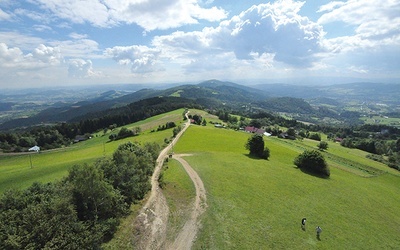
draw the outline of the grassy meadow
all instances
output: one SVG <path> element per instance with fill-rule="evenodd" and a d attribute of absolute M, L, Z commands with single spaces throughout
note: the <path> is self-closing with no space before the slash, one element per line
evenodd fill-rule
<path fill-rule="evenodd" d="M 396 249 L 400 244 L 400 214 L 397 210 L 400 206 L 400 173 L 378 163 L 366 159 L 364 153 L 358 150 L 348 149 L 329 142 L 329 149 L 324 153 L 331 168 L 331 177 L 327 179 L 316 177 L 302 172 L 294 166 L 293 159 L 306 148 L 315 148 L 318 142 L 309 140 L 299 141 L 290 141 L 269 137 L 265 141 L 271 152 L 270 160 L 262 160 L 249 157 L 244 145 L 249 137 L 247 133 L 210 127 L 191 126 L 181 138 L 174 149 L 176 153 L 190 153 L 194 156 L 184 157 L 198 173 L 203 180 L 207 193 L 208 208 L 202 218 L 202 225 L 193 249 Z M 316 237 L 315 227 L 320 225 L 323 230 L 319 241 Z M 306 231 L 301 230 L 300 222 L 303 217 L 307 218 Z"/>
<path fill-rule="evenodd" d="M 163 146 L 164 138 L 168 138 L 172 136 L 172 129 L 152 133 L 151 130 L 157 129 L 159 125 L 163 125 L 168 122 L 173 121 L 178 125 L 182 123 L 182 114 L 185 109 L 180 109 L 175 111 L 152 117 L 148 119 L 132 124 L 125 126 L 126 128 L 141 127 L 142 133 L 138 136 L 110 142 L 108 138 L 111 133 L 118 133 L 118 129 L 115 131 L 109 131 L 105 134 L 101 132 L 94 134 L 93 138 L 64 148 L 36 153 L 10 154 L 0 154 L 0 194 L 10 188 L 27 188 L 34 182 L 41 182 L 45 183 L 60 179 L 67 174 L 69 169 L 76 164 L 91 163 L 104 156 L 111 156 L 119 145 L 129 141 L 148 142 L 156 142 Z"/>
<path fill-rule="evenodd" d="M 400 244 L 400 214 L 397 210 L 400 206 L 400 172 L 365 158 L 366 153 L 355 149 L 348 149 L 331 142 L 327 151 L 323 153 L 331 169 L 331 177 L 325 180 L 302 172 L 294 166 L 293 159 L 305 149 L 316 148 L 318 142 L 310 140 L 296 141 L 283 140 L 273 137 L 263 137 L 272 154 L 269 160 L 262 160 L 249 157 L 244 145 L 250 135 L 243 132 L 215 128 L 210 125 L 204 126 L 191 125 L 173 149 L 175 153 L 189 153 L 194 155 L 184 157 L 198 173 L 203 180 L 207 193 L 207 210 L 202 216 L 202 224 L 193 248 L 199 249 L 396 249 Z M 34 182 L 49 182 L 61 179 L 73 165 L 93 162 L 102 156 L 111 156 L 118 146 L 126 141 L 156 142 L 164 146 L 164 139 L 172 136 L 172 129 L 152 133 L 150 131 L 171 121 L 181 125 L 183 109 L 181 109 L 125 126 L 129 128 L 140 126 L 143 132 L 138 136 L 112 142 L 108 142 L 109 135 L 119 131 L 98 132 L 92 139 L 60 149 L 31 154 L 0 154 L 0 194 L 9 188 L 26 188 Z M 189 213 L 190 203 L 194 196 L 194 187 L 186 173 L 177 161 L 171 159 L 164 173 L 165 186 L 164 191 L 170 208 L 167 240 L 173 240 Z M 118 231 L 112 241 L 105 245 L 105 249 L 119 249 L 130 248 L 134 213 L 121 223 Z M 217 117 L 209 115 L 203 111 L 191 110 L 191 115 L 200 114 L 208 121 L 218 121 Z M 316 238 L 315 228 L 318 224 L 323 230 L 320 241 Z M 300 222 L 303 217 L 307 218 L 306 231 L 301 230 Z M 131 207 L 132 211 L 137 211 L 141 204 Z"/>

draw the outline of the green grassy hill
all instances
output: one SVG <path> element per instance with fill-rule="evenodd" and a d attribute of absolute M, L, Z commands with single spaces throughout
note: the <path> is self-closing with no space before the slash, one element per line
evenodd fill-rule
<path fill-rule="evenodd" d="M 43 151 L 39 153 L 23 154 L 4 154 L 0 155 L 0 193 L 3 193 L 6 189 L 13 188 L 24 188 L 28 187 L 34 182 L 41 182 L 45 183 L 60 179 L 67 174 L 69 169 L 76 164 L 88 163 L 93 162 L 100 157 L 112 155 L 119 145 L 127 141 L 150 142 L 156 142 L 163 146 L 164 138 L 172 137 L 172 129 L 151 133 L 151 129 L 157 129 L 158 125 L 163 125 L 167 122 L 174 121 L 178 126 L 182 121 L 183 108 L 175 111 L 152 117 L 148 119 L 126 126 L 129 128 L 140 126 L 143 132 L 139 136 L 131 137 L 121 140 L 110 142 L 108 138 L 110 134 L 115 132 L 109 131 L 105 135 L 101 132 L 94 134 L 93 138 L 89 140 L 75 144 L 65 148 L 55 150 Z M 32 169 L 31 166 L 31 159 L 32 161 Z"/>
<path fill-rule="evenodd" d="M 371 249 L 396 249 L 400 244 L 400 215 L 398 211 L 400 204 L 400 173 L 381 164 L 364 158 L 366 153 L 358 150 L 345 148 L 333 143 L 329 143 L 329 148 L 324 154 L 331 168 L 331 179 L 323 179 L 302 172 L 294 166 L 293 159 L 305 149 L 316 148 L 317 142 L 309 140 L 299 141 L 291 141 L 269 137 L 264 139 L 272 154 L 268 161 L 249 157 L 244 145 L 250 135 L 243 132 L 193 125 L 188 129 L 174 148 L 175 153 L 189 153 L 194 155 L 185 158 L 199 174 L 203 181 L 207 192 L 207 210 L 202 217 L 202 225 L 193 249 Z M 140 126 L 143 132 L 138 136 L 112 142 L 107 142 L 111 132 L 95 134 L 93 138 L 66 148 L 31 155 L 33 168 L 30 167 L 30 159 L 28 154 L 0 155 L 0 193 L 9 188 L 26 188 L 36 181 L 47 182 L 61 179 L 73 165 L 94 161 L 98 158 L 111 155 L 119 145 L 127 141 L 150 142 L 164 143 L 164 139 L 172 135 L 171 129 L 152 133 L 150 131 L 170 121 L 182 122 L 182 109 L 126 126 L 130 128 Z M 165 191 L 171 210 L 168 239 L 173 239 L 178 229 L 184 222 L 193 192 L 193 187 L 177 162 L 171 162 L 164 175 L 167 184 Z M 131 231 L 125 229 L 131 224 L 132 217 L 128 217 L 122 224 L 115 238 L 121 247 L 128 241 Z M 208 116 L 204 111 L 191 111 L 192 114 L 200 114 L 208 121 L 217 121 L 216 117 Z M 316 238 L 315 228 L 318 224 L 323 230 L 320 241 Z M 305 231 L 301 230 L 300 223 L 302 217 L 307 217 L 307 227 Z"/>
<path fill-rule="evenodd" d="M 198 173 L 204 182 L 207 193 L 208 208 L 202 219 L 202 226 L 193 249 L 396 249 L 400 244 L 400 217 L 398 210 L 400 203 L 400 180 L 399 173 L 380 164 L 366 159 L 361 151 L 344 148 L 337 145 L 331 145 L 325 156 L 331 168 L 331 179 L 323 179 L 302 172 L 294 166 L 293 159 L 307 147 L 316 147 L 317 141 L 285 141 L 271 137 L 266 138 L 266 145 L 270 148 L 271 156 L 269 161 L 250 158 L 244 146 L 250 134 L 211 127 L 190 126 L 174 149 L 176 153 L 190 153 L 195 155 L 185 158 Z M 320 241 L 316 238 L 315 227 L 320 225 L 323 230 Z M 302 217 L 307 217 L 307 227 L 304 232 L 299 225 Z M 375 170 L 369 172 L 364 169 Z"/>

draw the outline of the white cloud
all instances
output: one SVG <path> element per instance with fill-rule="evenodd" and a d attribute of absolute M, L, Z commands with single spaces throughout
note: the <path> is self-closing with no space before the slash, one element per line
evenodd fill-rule
<path fill-rule="evenodd" d="M 84 34 L 80 34 L 73 32 L 69 34 L 69 38 L 70 37 L 74 39 L 84 39 L 88 38 L 88 35 Z"/>
<path fill-rule="evenodd" d="M 384 37 L 395 37 L 394 39 L 398 41 L 400 33 L 400 1 L 388 0 L 382 0 L 378 1 L 374 0 L 353 0 L 340 4 L 330 4 L 320 7 L 326 12 L 318 20 L 319 23 L 324 24 L 340 21 L 355 27 L 355 33 L 363 39 L 380 40 Z"/>
<path fill-rule="evenodd" d="M 364 74 L 368 73 L 383 74 L 381 72 L 393 72 L 400 67 L 400 57 L 392 55 L 399 55 L 400 41 L 400 1 L 386 0 L 377 1 L 369 0 L 352 0 L 342 3 L 334 2 L 321 6 L 320 10 L 324 13 L 317 22 L 322 25 L 341 22 L 348 26 L 353 27 L 354 33 L 323 40 L 324 47 L 331 53 L 326 55 L 325 61 L 330 62 L 335 65 L 348 65 L 345 69 L 350 71 Z"/>
<path fill-rule="evenodd" d="M 0 43 L 0 60 L 2 67 L 11 67 L 16 64 L 23 60 L 23 58 L 24 56 L 22 51 L 18 48 L 10 48 L 4 43 Z"/>
<path fill-rule="evenodd" d="M 134 45 L 125 47 L 121 46 L 117 46 L 112 48 L 105 49 L 105 55 L 111 58 L 116 61 L 120 64 L 127 64 L 131 65 L 131 71 L 134 73 L 150 73 L 150 72 L 163 70 L 163 68 L 159 65 L 158 61 L 158 57 L 161 52 L 157 49 L 150 48 L 146 46 L 140 46 Z"/>
<path fill-rule="evenodd" d="M 197 0 L 127 0 L 123 1 L 115 0 L 88 0 L 84 1 L 76 0 L 30 0 L 34 3 L 38 5 L 43 9 L 52 13 L 58 18 L 81 24 L 86 22 L 98 27 L 111 27 L 123 23 L 130 24 L 134 23 L 140 26 L 147 31 L 158 29 L 165 29 L 179 27 L 183 25 L 196 23 L 200 20 L 217 21 L 227 17 L 227 13 L 218 7 L 202 8 L 199 4 Z"/>
<path fill-rule="evenodd" d="M 201 31 L 189 32 L 175 32 L 170 35 L 154 37 L 152 45 L 162 51 L 162 56 L 176 60 L 189 61 L 192 66 L 194 61 L 205 60 L 218 53 L 224 54 L 232 51 L 238 60 L 254 60 L 262 55 L 267 55 L 274 58 L 274 61 L 282 62 L 293 67 L 298 67 L 302 68 L 311 67 L 314 61 L 319 60 L 316 56 L 321 50 L 321 40 L 324 34 L 322 27 L 312 22 L 307 18 L 298 15 L 298 12 L 302 6 L 303 2 L 285 1 L 278 1 L 273 4 L 263 4 L 254 6 L 229 20 L 221 22 L 219 26 L 215 28 L 206 28 Z M 268 66 L 272 63 L 268 61 Z"/>
<path fill-rule="evenodd" d="M 345 2 L 341 1 L 331 1 L 333 2 L 329 2 L 329 3 L 322 6 L 320 6 L 320 8 L 316 11 L 319 12 L 325 12 L 334 10 L 334 9 L 342 6 L 346 4 Z"/>
<path fill-rule="evenodd" d="M 34 58 L 42 62 L 52 65 L 56 65 L 60 63 L 62 59 L 61 52 L 60 54 L 60 49 L 57 47 L 49 47 L 42 44 L 41 43 L 38 47 L 33 50 L 32 54 L 33 58 Z"/>
<path fill-rule="evenodd" d="M 61 52 L 64 57 L 81 58 L 99 58 L 104 57 L 100 54 L 100 49 L 98 48 L 99 44 L 95 41 L 90 39 L 73 39 L 75 40 L 53 41 L 49 42 L 50 45 L 59 47 Z"/>
<path fill-rule="evenodd" d="M 4 43 L 0 43 L 0 60 L 2 67 L 8 68 L 23 69 L 38 69 L 47 67 L 51 65 L 59 65 L 62 59 L 58 48 L 48 47 L 42 44 L 41 44 L 30 53 L 24 54 L 20 48 L 14 47 L 10 48 Z"/>
<path fill-rule="evenodd" d="M 0 32 L 0 41 L 6 44 L 11 47 L 17 47 L 21 49 L 22 50 L 31 50 L 36 47 L 40 44 L 45 44 L 46 42 L 45 40 L 37 37 L 26 35 L 21 34 L 16 32 Z"/>
<path fill-rule="evenodd" d="M 93 70 L 93 65 L 91 60 L 75 59 L 70 59 L 69 62 L 68 74 L 70 77 L 77 78 L 86 78 L 93 77 L 102 76 L 101 72 L 97 72 Z"/>
<path fill-rule="evenodd" d="M 37 5 L 42 9 L 50 12 L 56 17 L 60 19 L 65 19 L 70 21 L 74 23 L 82 24 L 87 22 L 95 26 L 101 27 L 105 27 L 116 24 L 115 22 L 109 18 L 109 11 L 106 5 L 102 1 L 96 0 L 87 0 L 83 1 L 75 0 L 31 0 L 31 2 Z"/>
<path fill-rule="evenodd" d="M 13 16 L 5 12 L 1 9 L 0 10 L 0 21 L 6 21 L 11 19 L 12 17 Z"/>
<path fill-rule="evenodd" d="M 52 31 L 52 28 L 50 26 L 44 25 L 33 25 L 33 29 L 35 29 L 37 31 L 41 32 L 48 31 Z"/>

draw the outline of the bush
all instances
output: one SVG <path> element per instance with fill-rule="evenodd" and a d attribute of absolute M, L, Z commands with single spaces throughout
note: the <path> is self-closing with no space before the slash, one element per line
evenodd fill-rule
<path fill-rule="evenodd" d="M 248 140 L 245 146 L 246 149 L 250 151 L 250 155 L 259 156 L 257 157 L 262 157 L 264 152 L 264 141 L 262 136 L 258 134 L 253 134 Z"/>
<path fill-rule="evenodd" d="M 310 172 L 316 174 L 321 175 L 325 177 L 329 177 L 330 175 L 330 170 L 322 154 L 317 150 L 306 150 L 294 159 L 294 163 L 297 167 L 306 172 Z"/>
<path fill-rule="evenodd" d="M 318 149 L 324 151 L 322 150 L 327 150 L 328 148 L 328 143 L 324 141 L 322 141 L 317 145 Z"/>
<path fill-rule="evenodd" d="M 250 155 L 253 155 L 264 159 L 268 159 L 270 156 L 270 151 L 268 147 L 264 146 L 264 141 L 262 135 L 256 134 L 255 134 L 250 137 L 245 145 L 245 148 L 250 151 Z"/>
<path fill-rule="evenodd" d="M 317 141 L 321 141 L 321 135 L 318 133 L 314 133 L 309 135 L 309 139 L 316 140 Z"/>

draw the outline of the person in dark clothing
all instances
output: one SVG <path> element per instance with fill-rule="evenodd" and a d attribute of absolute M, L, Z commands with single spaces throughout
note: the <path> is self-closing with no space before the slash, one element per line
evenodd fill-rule
<path fill-rule="evenodd" d="M 306 218 L 303 218 L 301 221 L 301 227 L 305 232 L 306 224 Z"/>

